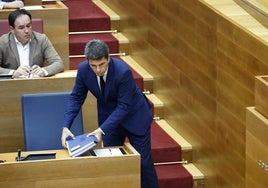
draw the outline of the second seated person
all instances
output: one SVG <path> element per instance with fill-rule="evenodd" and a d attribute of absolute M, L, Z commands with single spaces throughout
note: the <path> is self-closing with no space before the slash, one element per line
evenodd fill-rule
<path fill-rule="evenodd" d="M 8 20 L 11 30 L 9 33 L 5 34 L 0 37 L 0 74 L 8 74 L 12 75 L 12 78 L 31 77 L 41 77 L 50 76 L 63 71 L 64 69 L 64 65 L 62 60 L 46 35 L 33 31 L 32 30 L 32 17 L 30 13 L 24 9 L 17 9 L 9 14 Z"/>

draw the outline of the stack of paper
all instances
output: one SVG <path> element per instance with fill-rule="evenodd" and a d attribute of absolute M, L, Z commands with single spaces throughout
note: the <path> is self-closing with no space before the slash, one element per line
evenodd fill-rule
<path fill-rule="evenodd" d="M 76 157 L 81 155 L 93 148 L 98 142 L 97 138 L 94 136 L 93 135 L 89 136 L 87 135 L 89 134 L 81 134 L 83 135 L 76 136 L 75 139 L 67 140 L 66 143 L 69 154 L 72 157 Z"/>

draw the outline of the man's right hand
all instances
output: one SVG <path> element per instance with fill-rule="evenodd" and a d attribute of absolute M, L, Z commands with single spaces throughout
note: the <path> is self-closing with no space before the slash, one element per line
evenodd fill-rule
<path fill-rule="evenodd" d="M 6 2 L 3 7 L 4 8 L 8 9 L 9 8 L 13 9 L 20 8 L 24 7 L 24 5 L 23 1 L 19 0 L 17 0 L 10 2 Z"/>
<path fill-rule="evenodd" d="M 29 75 L 31 71 L 31 67 L 29 66 L 22 66 L 18 67 L 18 69 L 14 71 L 13 76 L 12 74 L 12 78 L 24 77 L 28 77 L 28 75 Z"/>
<path fill-rule="evenodd" d="M 73 138 L 74 140 L 75 138 L 75 137 L 68 128 L 64 127 L 62 130 L 62 134 L 61 139 L 62 145 L 65 149 L 67 147 L 66 144 L 66 140 L 69 136 Z"/>

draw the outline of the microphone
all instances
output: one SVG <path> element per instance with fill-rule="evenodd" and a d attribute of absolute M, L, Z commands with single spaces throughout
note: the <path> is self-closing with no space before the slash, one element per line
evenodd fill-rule
<path fill-rule="evenodd" d="M 18 156 L 16 157 L 16 161 L 21 161 L 21 149 L 18 149 Z"/>

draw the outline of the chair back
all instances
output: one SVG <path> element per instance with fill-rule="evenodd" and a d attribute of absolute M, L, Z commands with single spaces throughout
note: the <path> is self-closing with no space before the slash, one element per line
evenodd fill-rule
<path fill-rule="evenodd" d="M 33 19 L 32 20 L 32 24 L 33 30 L 39 32 L 39 33 L 43 33 L 43 20 L 40 18 L 35 18 Z M 10 31 L 10 27 L 7 19 L 0 19 L 0 36 L 2 36 L 4 34 L 8 33 Z"/>
<path fill-rule="evenodd" d="M 52 93 L 43 93 L 27 94 L 23 94 L 21 99 L 22 109 L 23 128 L 25 149 L 26 151 L 47 150 L 62 149 L 61 138 L 62 129 L 62 125 L 64 117 L 64 113 L 67 105 L 70 94 L 70 92 L 54 92 Z M 71 130 L 74 135 L 79 135 L 83 133 L 83 122 L 82 111 L 80 110 L 72 125 Z"/>

